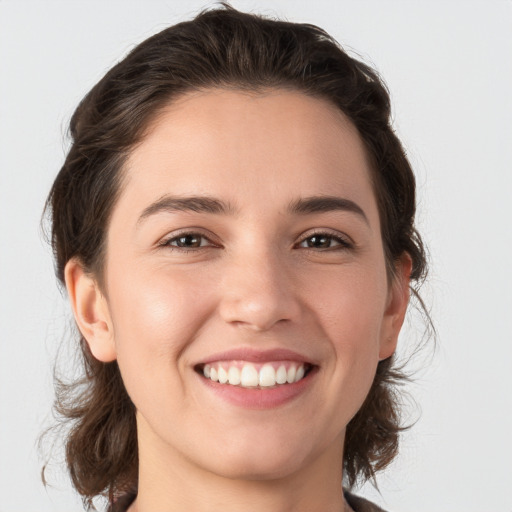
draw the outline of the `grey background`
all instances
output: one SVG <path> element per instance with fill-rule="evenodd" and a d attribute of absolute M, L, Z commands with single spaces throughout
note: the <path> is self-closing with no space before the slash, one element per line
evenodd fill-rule
<path fill-rule="evenodd" d="M 407 388 L 422 408 L 417 426 L 404 435 L 400 457 L 379 480 L 381 496 L 368 485 L 360 491 L 395 512 L 511 511 L 512 345 L 512 2 L 504 0 L 478 1 L 312 1 L 233 0 L 234 7 L 320 25 L 380 71 L 391 89 L 396 129 L 405 143 L 419 181 L 418 223 L 431 252 L 432 272 L 424 291 L 439 332 L 437 351 L 428 348 L 411 362 L 418 370 L 416 381 Z M 61 464 L 55 464 L 51 474 L 52 488 L 44 489 L 39 479 L 38 433 L 51 422 L 52 365 L 69 323 L 69 309 L 54 281 L 50 251 L 42 239 L 38 225 L 45 197 L 65 155 L 66 127 L 74 107 L 95 82 L 136 43 L 168 25 L 191 17 L 209 1 L 0 1 L 0 497 L 0 512 L 67 512 L 81 510 L 80 502 L 71 490 Z M 413 314 L 401 341 L 401 353 L 406 354 L 423 324 Z M 62 358 L 70 357 L 72 346 L 64 341 Z M 419 416 L 418 407 L 409 406 L 409 417 Z"/>

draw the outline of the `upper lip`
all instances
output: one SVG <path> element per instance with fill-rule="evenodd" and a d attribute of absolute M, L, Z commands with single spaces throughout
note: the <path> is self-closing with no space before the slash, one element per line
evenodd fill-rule
<path fill-rule="evenodd" d="M 206 359 L 200 361 L 198 364 L 210 364 L 219 361 L 225 361 L 234 360 L 258 363 L 287 360 L 313 364 L 311 360 L 305 356 L 294 351 L 287 349 L 279 348 L 267 350 L 258 350 L 250 348 L 239 348 L 217 353 L 207 357 Z"/>

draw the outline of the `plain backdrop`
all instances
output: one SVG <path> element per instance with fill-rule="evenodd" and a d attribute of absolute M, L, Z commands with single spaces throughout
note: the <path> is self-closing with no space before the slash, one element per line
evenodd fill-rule
<path fill-rule="evenodd" d="M 431 342 L 411 364 L 418 369 L 416 380 L 407 388 L 420 406 L 409 406 L 409 418 L 419 418 L 415 427 L 403 436 L 400 457 L 379 479 L 380 494 L 367 485 L 359 491 L 394 512 L 512 511 L 512 230 L 512 2 L 507 0 L 455 1 L 232 0 L 235 7 L 323 27 L 382 74 L 391 90 L 395 127 L 404 142 L 418 178 L 419 194 L 418 224 L 429 247 L 432 269 L 424 293 L 439 333 L 435 352 Z M 72 491 L 61 464 L 54 463 L 50 488 L 44 489 L 39 477 L 41 463 L 36 436 L 51 422 L 52 365 L 69 323 L 68 307 L 54 280 L 50 250 L 41 236 L 39 221 L 47 192 L 63 160 L 67 145 L 66 126 L 77 102 L 109 68 L 137 43 L 168 25 L 192 17 L 198 10 L 211 4 L 208 0 L 180 1 L 0 1 L 0 512 L 70 512 L 82 510 L 80 501 Z M 421 337 L 423 323 L 413 314 L 400 342 L 403 355 Z"/>

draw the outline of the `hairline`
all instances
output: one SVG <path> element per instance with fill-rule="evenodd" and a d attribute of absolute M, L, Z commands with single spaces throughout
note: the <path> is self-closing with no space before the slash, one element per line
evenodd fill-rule
<path fill-rule="evenodd" d="M 132 143 L 122 152 L 118 162 L 118 170 L 115 177 L 118 182 L 115 196 L 110 206 L 110 210 L 105 224 L 102 243 L 94 267 L 87 270 L 98 284 L 103 294 L 108 298 L 108 292 L 106 280 L 106 259 L 108 247 L 108 235 L 114 210 L 128 182 L 130 157 L 139 145 L 143 143 L 156 127 L 160 118 L 182 103 L 200 95 L 221 91 L 241 92 L 251 96 L 263 96 L 280 91 L 299 94 L 322 101 L 334 108 L 337 115 L 341 115 L 356 131 L 363 145 L 364 153 L 368 160 L 369 178 L 371 187 L 376 201 L 379 218 L 380 235 L 383 247 L 388 283 L 390 287 L 396 276 L 394 262 L 386 247 L 383 222 L 385 222 L 381 194 L 378 193 L 379 186 L 378 167 L 375 156 L 368 142 L 350 116 L 329 96 L 291 82 L 268 84 L 260 84 L 242 81 L 228 81 L 200 86 L 189 85 L 162 98 L 159 104 L 148 110 L 147 118 L 142 122 L 139 132 Z"/>

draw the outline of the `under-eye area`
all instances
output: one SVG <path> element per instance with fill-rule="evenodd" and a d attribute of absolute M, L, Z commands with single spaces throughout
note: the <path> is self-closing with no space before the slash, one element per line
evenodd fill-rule
<path fill-rule="evenodd" d="M 194 370 L 205 378 L 217 383 L 255 389 L 272 388 L 278 386 L 292 384 L 301 381 L 318 367 L 307 362 L 288 361 L 284 361 L 261 363 L 257 363 L 241 361 L 230 361 L 228 362 L 219 362 L 197 365 Z"/>

